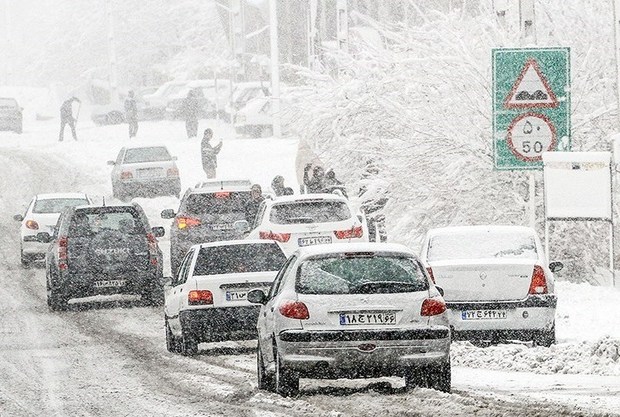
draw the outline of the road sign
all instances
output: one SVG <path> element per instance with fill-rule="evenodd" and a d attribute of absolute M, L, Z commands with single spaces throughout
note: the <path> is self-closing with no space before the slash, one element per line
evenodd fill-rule
<path fill-rule="evenodd" d="M 495 168 L 501 170 L 517 170 L 542 169 L 542 153 L 548 151 L 570 151 L 570 48 L 532 48 L 530 49 L 493 49 L 493 132 Z"/>

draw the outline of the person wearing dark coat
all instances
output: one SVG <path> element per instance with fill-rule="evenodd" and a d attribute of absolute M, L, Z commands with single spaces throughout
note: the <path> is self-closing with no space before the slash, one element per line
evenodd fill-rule
<path fill-rule="evenodd" d="M 128 92 L 128 97 L 125 101 L 124 106 L 126 120 L 128 124 L 129 130 L 129 137 L 131 138 L 136 136 L 138 129 L 138 114 L 137 103 L 135 99 L 133 90 Z"/>
<path fill-rule="evenodd" d="M 382 189 L 378 183 L 378 177 L 379 171 L 373 160 L 369 160 L 365 171 L 362 176 L 362 186 L 359 191 L 359 197 L 362 199 L 361 208 L 366 216 L 368 227 L 370 242 L 378 241 L 387 242 L 387 235 L 385 223 L 385 217 L 383 210 L 389 200 L 386 190 Z M 368 185 L 374 185 L 375 190 L 372 197 L 367 195 L 369 194 Z"/>
<path fill-rule="evenodd" d="M 329 169 L 325 174 L 324 181 L 324 192 L 332 193 L 336 190 L 341 193 L 344 197 L 348 197 L 345 186 L 343 182 L 337 179 L 335 173 L 333 169 Z"/>
<path fill-rule="evenodd" d="M 246 202 L 244 207 L 246 220 L 251 226 L 254 222 L 258 213 L 259 208 L 264 199 L 262 195 L 262 187 L 258 184 L 254 184 L 251 188 L 251 198 Z"/>
<path fill-rule="evenodd" d="M 208 128 L 204 132 L 203 138 L 201 144 L 201 156 L 203 169 L 208 179 L 215 178 L 216 174 L 217 162 L 217 156 L 220 151 L 222 146 L 222 142 L 215 146 L 211 145 L 210 141 L 213 135 L 213 131 Z"/>
<path fill-rule="evenodd" d="M 274 193 L 277 197 L 280 196 L 284 195 L 284 190 L 288 187 L 285 187 L 284 183 L 284 179 L 285 178 L 280 175 L 278 175 L 272 180 L 271 187 Z"/>
<path fill-rule="evenodd" d="M 325 176 L 324 169 L 320 166 L 315 166 L 313 169 L 312 168 L 312 164 L 307 164 L 304 169 L 304 174 L 303 181 L 306 188 L 306 193 L 322 193 L 325 191 L 324 176 Z M 309 175 L 311 168 L 313 172 L 312 178 Z"/>
<path fill-rule="evenodd" d="M 60 114 L 61 124 L 59 136 L 59 141 L 63 141 L 64 137 L 64 132 L 66 124 L 69 124 L 72 134 L 74 140 L 77 141 L 76 129 L 75 128 L 76 119 L 73 115 L 73 101 L 80 103 L 82 102 L 76 97 L 72 97 L 63 102 L 60 108 Z"/>
<path fill-rule="evenodd" d="M 183 101 L 179 109 L 179 116 L 185 120 L 186 126 L 186 130 L 188 138 L 193 138 L 197 136 L 198 123 L 198 119 L 200 112 L 200 104 L 198 100 L 195 96 L 194 91 L 190 90 L 187 95 L 187 96 Z"/>

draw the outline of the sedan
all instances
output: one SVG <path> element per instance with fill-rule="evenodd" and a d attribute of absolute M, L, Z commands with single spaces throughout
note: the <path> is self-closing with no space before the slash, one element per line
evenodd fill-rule
<path fill-rule="evenodd" d="M 21 135 L 23 129 L 22 124 L 22 115 L 23 109 L 19 106 L 17 101 L 13 98 L 4 98 L 0 97 L 0 130 L 10 130 Z"/>
<path fill-rule="evenodd" d="M 558 261 L 548 265 L 543 247 L 535 231 L 529 227 L 511 226 L 466 226 L 434 229 L 427 233 L 421 252 L 421 258 L 434 281 L 444 289 L 451 325 L 455 338 L 478 341 L 532 340 L 535 345 L 549 346 L 555 342 L 555 314 L 557 299 L 554 289 L 554 273 L 564 266 Z"/>
<path fill-rule="evenodd" d="M 299 378 L 353 378 L 391 376 L 403 376 L 407 387 L 420 385 L 448 392 L 451 386 L 450 337 L 445 304 L 439 289 L 434 286 L 417 257 L 407 248 L 401 245 L 378 243 L 328 245 L 303 248 L 293 254 L 279 272 L 267 294 L 261 289 L 252 290 L 247 296 L 249 301 L 262 305 L 257 324 L 258 336 L 257 369 L 259 389 L 274 391 L 285 396 L 294 395 L 299 391 Z"/>

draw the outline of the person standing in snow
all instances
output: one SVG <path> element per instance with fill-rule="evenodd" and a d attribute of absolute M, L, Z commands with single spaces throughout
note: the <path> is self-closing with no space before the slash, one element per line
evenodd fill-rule
<path fill-rule="evenodd" d="M 288 187 L 285 187 L 284 182 L 284 177 L 280 175 L 278 175 L 272 180 L 271 185 L 272 190 L 276 197 L 284 195 L 284 190 Z"/>
<path fill-rule="evenodd" d="M 64 137 L 64 132 L 66 124 L 69 124 L 72 134 L 74 140 L 77 141 L 77 136 L 75 127 L 77 119 L 73 115 L 73 101 L 80 103 L 82 102 L 76 97 L 71 97 L 63 102 L 60 108 L 60 115 L 61 123 L 59 137 L 59 141 L 63 141 Z"/>
<path fill-rule="evenodd" d="M 358 196 L 362 199 L 361 208 L 366 216 L 367 220 L 370 242 L 378 241 L 383 242 L 387 242 L 387 235 L 383 210 L 389 199 L 387 195 L 387 191 L 382 187 L 378 177 L 379 171 L 374 161 L 371 159 L 367 162 L 366 170 L 362 175 L 362 183 Z"/>
<path fill-rule="evenodd" d="M 344 183 L 336 178 L 336 174 L 332 168 L 325 173 L 324 182 L 324 192 L 331 193 L 335 191 L 341 193 L 344 197 L 348 198 L 346 190 Z"/>
<path fill-rule="evenodd" d="M 251 198 L 246 202 L 244 207 L 246 220 L 251 226 L 254 222 L 260 206 L 264 199 L 262 195 L 262 187 L 258 184 L 253 184 L 251 188 Z"/>
<path fill-rule="evenodd" d="M 315 166 L 313 169 L 312 168 L 312 164 L 308 163 L 304 169 L 304 174 L 303 181 L 306 188 L 306 193 L 320 193 L 324 192 L 325 188 L 324 180 L 325 174 L 324 169 L 320 166 Z M 312 178 L 309 173 L 311 168 L 313 172 Z"/>
<path fill-rule="evenodd" d="M 198 123 L 198 119 L 200 111 L 200 104 L 193 90 L 191 90 L 187 93 L 187 97 L 183 101 L 179 110 L 179 116 L 185 120 L 186 126 L 187 138 L 195 138 L 197 135 Z"/>
<path fill-rule="evenodd" d="M 203 168 L 208 179 L 215 178 L 216 174 L 217 162 L 217 156 L 221 149 L 222 145 L 222 141 L 214 147 L 211 145 L 210 141 L 213 135 L 213 131 L 209 128 L 204 131 L 203 138 L 201 142 L 201 156 Z"/>
<path fill-rule="evenodd" d="M 125 101 L 124 106 L 125 114 L 129 129 L 129 137 L 132 138 L 136 136 L 138 129 L 138 114 L 137 103 L 134 97 L 134 92 L 129 90 L 128 97 Z"/>

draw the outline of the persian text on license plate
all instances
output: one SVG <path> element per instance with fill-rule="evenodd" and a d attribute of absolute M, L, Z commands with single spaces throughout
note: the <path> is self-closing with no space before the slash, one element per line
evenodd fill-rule
<path fill-rule="evenodd" d="M 213 230 L 229 230 L 233 229 L 233 224 L 229 223 L 215 223 L 217 224 L 212 224 L 211 226 Z"/>
<path fill-rule="evenodd" d="M 121 287 L 125 285 L 125 280 L 110 280 L 106 281 L 96 281 L 95 280 L 94 285 L 97 289 L 98 288 Z"/>
<path fill-rule="evenodd" d="M 141 169 L 137 170 L 138 176 L 141 178 L 155 178 L 163 176 L 163 169 L 158 168 L 154 168 L 152 169 Z"/>
<path fill-rule="evenodd" d="M 247 291 L 226 291 L 226 300 L 229 301 L 243 301 L 247 299 Z"/>
<path fill-rule="evenodd" d="M 465 311 L 461 311 L 461 320 L 488 320 L 507 319 L 507 310 L 467 310 Z"/>
<path fill-rule="evenodd" d="M 317 237 L 313 237 L 299 238 L 298 241 L 299 246 L 307 246 L 323 244 L 329 244 L 332 242 L 331 237 L 327 236 L 319 236 Z"/>
<path fill-rule="evenodd" d="M 339 319 L 340 325 L 392 325 L 396 324 L 396 314 L 393 312 L 385 312 L 383 313 L 380 312 L 376 313 L 340 313 Z"/>

